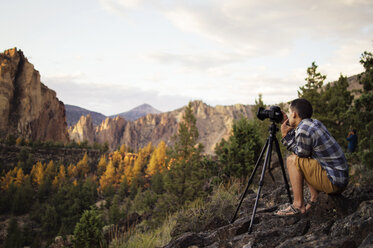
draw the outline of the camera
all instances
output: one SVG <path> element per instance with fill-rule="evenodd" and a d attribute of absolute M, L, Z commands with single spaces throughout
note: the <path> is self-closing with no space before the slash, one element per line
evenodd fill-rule
<path fill-rule="evenodd" d="M 283 119 L 283 115 L 281 111 L 280 107 L 276 106 L 271 106 L 270 109 L 267 110 L 262 107 L 259 108 L 257 113 L 257 117 L 261 120 L 268 118 L 273 122 L 275 122 L 280 123 Z"/>

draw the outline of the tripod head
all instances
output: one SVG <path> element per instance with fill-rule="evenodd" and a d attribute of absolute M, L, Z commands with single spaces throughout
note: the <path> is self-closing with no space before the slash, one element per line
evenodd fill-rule
<path fill-rule="evenodd" d="M 277 126 L 275 121 L 272 121 L 272 122 L 268 130 L 269 130 L 270 136 L 275 137 L 276 137 L 276 132 L 280 130 L 279 129 Z"/>

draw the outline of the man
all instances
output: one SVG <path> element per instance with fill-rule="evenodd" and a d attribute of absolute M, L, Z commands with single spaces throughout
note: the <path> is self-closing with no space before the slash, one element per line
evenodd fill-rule
<path fill-rule="evenodd" d="M 288 118 L 284 113 L 284 120 L 281 126 L 281 131 L 283 139 L 281 141 L 292 154 L 287 159 L 287 167 L 294 197 L 293 204 L 286 208 L 278 211 L 275 214 L 279 216 L 288 216 L 307 212 L 317 200 L 319 192 L 324 192 L 328 194 L 337 194 L 342 192 L 348 184 L 348 165 L 344 153 L 339 145 L 320 121 L 311 118 L 313 110 L 311 104 L 305 99 L 296 99 L 291 102 L 289 110 L 290 114 Z M 304 180 L 308 186 L 311 196 L 310 202 L 305 205 L 303 194 L 303 186 Z"/>
<path fill-rule="evenodd" d="M 348 137 L 346 138 L 348 142 L 348 152 L 351 153 L 355 151 L 357 144 L 358 139 L 357 141 L 356 129 L 353 129 L 353 130 L 349 132 Z"/>

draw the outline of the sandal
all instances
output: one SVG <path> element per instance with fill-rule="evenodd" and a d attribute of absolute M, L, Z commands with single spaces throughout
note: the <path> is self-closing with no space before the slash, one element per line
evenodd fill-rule
<path fill-rule="evenodd" d="M 296 208 L 291 204 L 288 208 L 284 209 L 281 209 L 277 211 L 277 212 L 273 214 L 278 217 L 285 217 L 294 216 L 298 216 L 302 214 L 300 210 L 301 209 Z"/>
<path fill-rule="evenodd" d="M 304 206 L 305 206 L 306 212 L 306 213 L 310 211 L 315 208 L 315 207 L 317 203 L 316 201 L 309 201 L 307 202 L 306 202 Z M 307 206 L 307 205 L 309 205 L 308 209 Z"/>

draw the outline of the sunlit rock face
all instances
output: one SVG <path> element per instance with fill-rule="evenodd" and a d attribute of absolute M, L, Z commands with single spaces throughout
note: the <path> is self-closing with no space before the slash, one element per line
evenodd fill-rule
<path fill-rule="evenodd" d="M 115 149 L 124 144 L 136 150 L 147 145 L 150 141 L 154 145 L 158 144 L 161 140 L 165 141 L 168 145 L 172 145 L 172 136 L 178 131 L 178 124 L 182 119 L 186 107 L 160 114 L 149 114 L 134 121 L 128 121 L 119 116 L 113 119 L 109 118 L 105 119 L 94 131 L 91 127 L 92 123 L 84 117 L 74 126 L 69 129 L 70 137 L 76 141 L 83 141 L 103 143 L 106 141 L 111 149 Z M 223 138 L 227 139 L 230 134 L 234 120 L 238 119 L 242 116 L 249 118 L 253 118 L 250 105 L 217 106 L 213 107 L 209 106 L 201 101 L 193 101 L 192 106 L 197 122 L 197 126 L 199 133 L 199 137 L 198 141 L 204 145 L 206 154 L 213 154 L 215 146 Z"/>
<path fill-rule="evenodd" d="M 16 136 L 34 140 L 40 140 L 44 141 L 49 140 L 67 142 L 68 138 L 67 125 L 66 125 L 64 104 L 56 98 L 56 93 L 40 82 L 40 74 L 34 67 L 25 57 L 22 51 L 15 48 L 0 53 L 0 112 L 1 116 L 0 121 L 0 137 L 3 138 L 11 134 Z"/>

